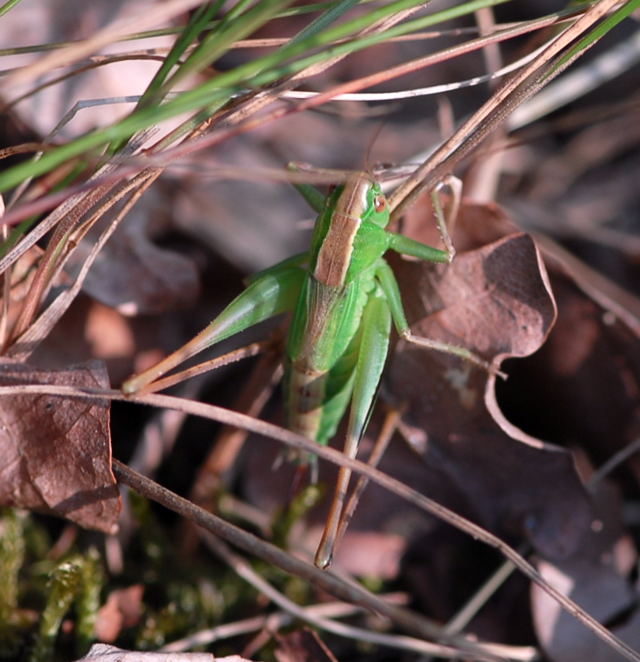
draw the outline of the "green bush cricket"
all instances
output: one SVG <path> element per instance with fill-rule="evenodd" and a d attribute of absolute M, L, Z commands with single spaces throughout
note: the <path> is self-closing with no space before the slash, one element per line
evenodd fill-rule
<path fill-rule="evenodd" d="M 457 355 L 492 371 L 490 364 L 463 348 L 412 335 L 404 313 L 398 285 L 391 269 L 383 257 L 387 250 L 431 262 L 448 263 L 454 255 L 441 208 L 436 204 L 438 224 L 447 250 L 441 250 L 386 230 L 390 217 L 390 210 L 379 183 L 365 171 L 353 174 L 320 203 L 307 196 L 318 212 L 309 252 L 294 256 L 252 277 L 247 288 L 238 296 L 202 331 L 185 345 L 149 369 L 126 380 L 121 389 L 129 395 L 143 389 L 165 373 L 206 348 L 282 312 L 293 311 L 286 348 L 284 388 L 288 428 L 325 445 L 335 434 L 339 423 L 350 404 L 344 453 L 353 458 L 365 430 L 387 355 L 392 321 L 401 338 L 425 347 Z M 319 568 L 330 565 L 351 472 L 341 467 L 333 501 L 315 560 Z"/>

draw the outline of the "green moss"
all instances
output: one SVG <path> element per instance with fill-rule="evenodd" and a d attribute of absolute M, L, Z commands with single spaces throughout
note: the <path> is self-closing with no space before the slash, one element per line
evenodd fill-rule
<path fill-rule="evenodd" d="M 77 595 L 82 578 L 81 560 L 75 558 L 60 563 L 51 574 L 48 585 L 48 593 L 45 607 L 42 613 L 30 659 L 31 662 L 46 662 L 53 658 L 54 644 L 64 617 L 68 611 Z"/>
<path fill-rule="evenodd" d="M 9 658 L 16 656 L 20 646 L 20 621 L 18 612 L 19 596 L 19 572 L 23 565 L 25 556 L 24 524 L 25 516 L 16 510 L 6 509 L 0 523 L 0 585 L 2 589 L 0 593 L 0 657 Z"/>
<path fill-rule="evenodd" d="M 96 548 L 90 548 L 83 560 L 81 567 L 81 578 L 76 607 L 77 620 L 76 625 L 76 651 L 79 656 L 85 655 L 95 638 L 94 632 L 99 608 L 101 604 L 100 597 L 105 578 L 100 556 Z"/>

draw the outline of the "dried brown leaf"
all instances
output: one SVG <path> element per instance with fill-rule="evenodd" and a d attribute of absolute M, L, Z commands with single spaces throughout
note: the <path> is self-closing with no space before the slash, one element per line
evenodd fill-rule
<path fill-rule="evenodd" d="M 620 518 L 621 508 L 620 497 L 616 490 L 606 485 L 601 485 L 596 498 L 597 510 L 593 528 L 584 542 L 571 557 L 558 562 L 540 561 L 537 566 L 545 578 L 561 589 L 603 624 L 613 624 L 612 631 L 636 650 L 640 649 L 640 612 L 637 608 L 638 592 L 629 579 L 629 573 L 637 562 L 637 551 L 630 537 L 624 532 Z M 538 638 L 547 655 L 555 662 L 581 662 L 586 659 L 592 662 L 607 662 L 624 659 L 613 652 L 611 648 L 557 607 L 557 603 L 535 584 L 531 590 L 533 618 Z M 632 607 L 634 612 L 621 618 Z"/>
<path fill-rule="evenodd" d="M 640 436 L 640 347 L 635 333 L 621 320 L 606 312 L 565 277 L 551 272 L 558 305 L 559 314 L 557 323 L 544 346 L 532 361 L 520 367 L 514 374 L 513 387 L 523 393 L 526 389 L 535 394 L 541 414 L 538 424 L 554 440 L 568 440 L 588 453 L 594 464 L 599 465 Z M 627 465 L 637 478 L 640 473 L 640 459 L 634 455 Z M 513 415 L 525 419 L 531 415 L 526 412 L 513 411 Z"/>
<path fill-rule="evenodd" d="M 126 314 L 156 314 L 183 307 L 196 299 L 200 290 L 199 277 L 193 261 L 176 252 L 163 249 L 152 242 L 148 235 L 149 231 L 147 227 L 150 218 L 161 213 L 161 199 L 150 203 L 147 199 L 145 207 L 130 211 L 126 224 L 121 226 L 104 248 L 87 276 L 83 289 L 97 300 Z M 91 232 L 85 241 L 95 240 Z"/>
<path fill-rule="evenodd" d="M 86 661 L 97 662 L 216 662 L 251 662 L 245 658 L 235 655 L 216 658 L 212 653 L 192 652 L 183 652 L 179 653 L 171 652 L 129 651 L 106 644 L 100 643 L 93 645 L 86 656 L 74 662 L 82 662 Z"/>
<path fill-rule="evenodd" d="M 109 425 L 109 403 L 105 400 L 72 400 L 46 395 L 19 393 L 19 385 L 39 383 L 81 387 L 109 387 L 108 377 L 101 363 L 94 362 L 60 371 L 47 371 L 23 364 L 4 362 L 0 367 L 0 386 L 16 386 L 16 395 L 4 395 L 0 403 L 0 458 L 0 504 L 43 511 L 67 518 L 82 526 L 110 533 L 115 531 L 120 508 L 120 501 L 115 479 L 112 473 Z"/>
<path fill-rule="evenodd" d="M 571 553 L 580 543 L 590 521 L 589 502 L 568 452 L 524 433 L 509 422 L 501 412 L 495 397 L 495 379 L 451 356 L 406 346 L 396 354 L 389 374 L 388 387 L 393 397 L 408 405 L 407 421 L 426 436 L 427 443 L 423 461 L 438 475 L 427 483 L 429 495 L 462 508 L 472 519 L 503 536 L 525 536 L 544 554 L 556 558 Z M 395 260 L 393 265 L 399 281 L 406 311 L 414 333 L 465 347 L 488 359 L 527 356 L 542 346 L 555 320 L 555 307 L 545 271 L 532 238 L 516 231 L 498 238 L 510 229 L 510 221 L 496 208 L 469 204 L 463 210 L 454 244 L 467 248 L 451 265 L 439 268 L 404 260 Z"/>
<path fill-rule="evenodd" d="M 141 584 L 136 584 L 131 586 L 113 591 L 109 595 L 106 602 L 99 610 L 94 628 L 96 638 L 103 642 L 109 643 L 115 641 L 122 629 L 132 627 L 138 624 L 143 612 L 142 599 L 145 587 Z"/>
<path fill-rule="evenodd" d="M 338 662 L 335 657 L 320 638 L 317 632 L 306 628 L 296 630 L 285 635 L 277 635 L 277 646 L 274 652 L 276 658 L 278 662 Z"/>

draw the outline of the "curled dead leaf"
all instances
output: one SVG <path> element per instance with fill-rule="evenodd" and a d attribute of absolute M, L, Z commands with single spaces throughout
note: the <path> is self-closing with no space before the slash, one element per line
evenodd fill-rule
<path fill-rule="evenodd" d="M 510 387 L 514 393 L 534 392 L 542 416 L 532 422 L 526 408 L 516 406 L 522 395 L 514 401 L 504 403 L 509 416 L 518 426 L 532 425 L 549 439 L 566 441 L 588 453 L 594 465 L 599 466 L 640 437 L 640 346 L 633 330 L 621 319 L 604 310 L 563 275 L 551 272 L 559 312 L 558 321 L 545 344 L 533 359 L 514 366 Z M 626 466 L 632 473 L 635 481 L 640 475 L 640 457 L 636 454 L 628 459 Z"/>
<path fill-rule="evenodd" d="M 4 361 L 0 366 L 0 386 L 16 386 L 16 393 L 2 396 L 0 405 L 0 504 L 43 511 L 64 517 L 82 526 L 109 533 L 115 533 L 120 507 L 120 500 L 116 482 L 111 470 L 111 454 L 109 424 L 109 402 L 103 399 L 85 400 L 58 397 L 44 394 L 20 393 L 20 385 L 37 384 L 108 388 L 109 380 L 102 363 L 92 362 L 66 370 L 46 371 L 28 365 Z"/>
<path fill-rule="evenodd" d="M 196 299 L 200 290 L 199 277 L 193 261 L 177 252 L 164 249 L 154 243 L 148 235 L 149 220 L 162 202 L 155 200 L 156 208 L 148 206 L 130 211 L 127 223 L 122 225 L 104 247 L 86 278 L 83 289 L 98 301 L 115 308 L 125 315 L 156 314 L 183 307 Z M 71 271 L 80 268 L 82 255 L 81 251 L 70 266 Z M 85 240 L 88 250 L 94 237 L 90 232 Z"/>
<path fill-rule="evenodd" d="M 395 400 L 408 406 L 406 420 L 425 435 L 427 443 L 423 459 L 441 479 L 429 480 L 427 494 L 448 503 L 456 503 L 468 516 L 502 536 L 528 539 L 541 553 L 552 558 L 565 556 L 577 548 L 591 521 L 589 500 L 575 469 L 569 452 L 524 433 L 504 417 L 495 398 L 495 379 L 451 356 L 403 345 L 394 358 L 386 386 Z M 400 283 L 405 309 L 414 333 L 467 348 L 490 360 L 528 356 L 543 344 L 555 321 L 556 309 L 547 276 L 533 240 L 524 233 L 508 231 L 513 227 L 497 207 L 467 205 L 463 209 L 454 243 L 467 247 L 449 266 L 438 267 L 395 259 L 392 264 Z"/>
<path fill-rule="evenodd" d="M 569 558 L 554 562 L 540 560 L 537 566 L 544 577 L 578 603 L 600 622 L 610 627 L 614 633 L 636 650 L 640 649 L 640 612 L 637 608 L 639 595 L 629 576 L 637 561 L 637 551 L 631 537 L 625 533 L 622 524 L 620 494 L 610 485 L 604 484 L 599 486 L 596 498 L 596 520 L 585 541 Z M 580 662 L 588 658 L 592 662 L 607 662 L 624 659 L 612 651 L 610 647 L 560 609 L 555 601 L 535 584 L 531 586 L 532 613 L 537 636 L 548 657 L 555 662 Z"/>
<path fill-rule="evenodd" d="M 144 587 L 141 583 L 112 591 L 109 595 L 105 603 L 98 612 L 94 629 L 96 638 L 103 642 L 108 643 L 115 641 L 120 634 L 123 628 L 129 628 L 137 625 L 143 615 L 143 606 L 142 602 Z"/>
<path fill-rule="evenodd" d="M 92 646 L 87 655 L 75 662 L 82 662 L 86 661 L 97 662 L 216 662 L 251 662 L 237 655 L 216 658 L 212 653 L 191 652 L 169 653 L 146 651 L 130 651 L 106 644 L 98 643 Z"/>
<path fill-rule="evenodd" d="M 317 632 L 305 627 L 286 634 L 276 634 L 277 646 L 274 652 L 277 662 L 338 662 L 337 658 L 333 655 L 329 649 L 319 636 Z"/>

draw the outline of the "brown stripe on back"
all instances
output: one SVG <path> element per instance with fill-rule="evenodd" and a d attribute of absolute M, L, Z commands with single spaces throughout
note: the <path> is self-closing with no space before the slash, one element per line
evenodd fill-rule
<path fill-rule="evenodd" d="M 371 184 L 369 178 L 363 173 L 358 173 L 348 178 L 343 191 L 339 198 L 326 235 L 319 251 L 313 276 L 320 282 L 332 286 L 343 286 L 353 250 L 353 241 L 361 222 L 361 217 L 366 207 L 366 194 Z"/>

